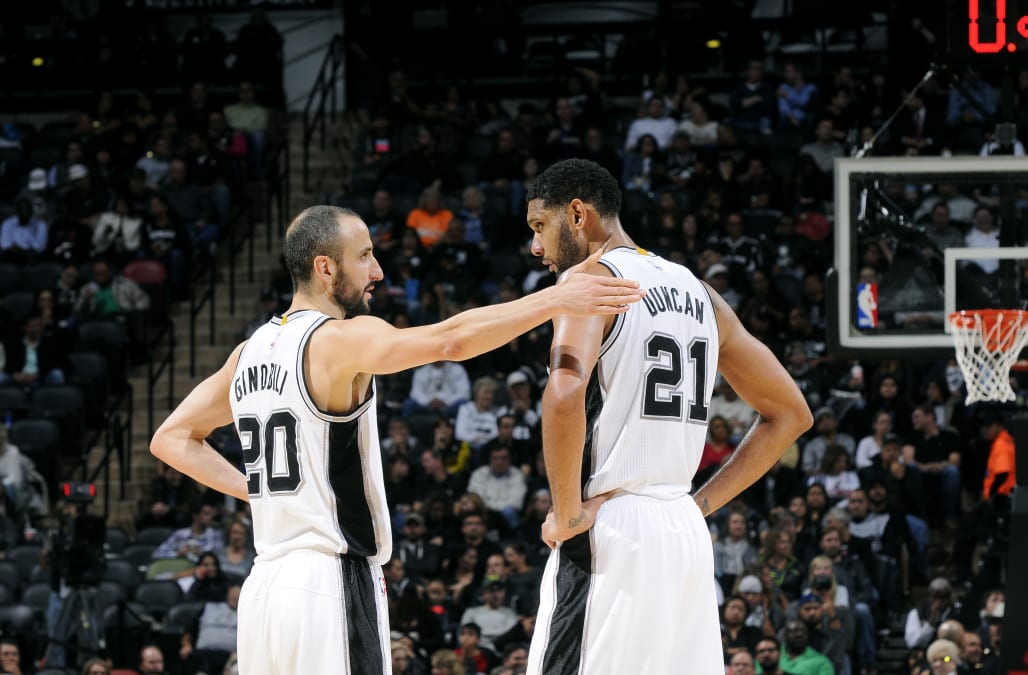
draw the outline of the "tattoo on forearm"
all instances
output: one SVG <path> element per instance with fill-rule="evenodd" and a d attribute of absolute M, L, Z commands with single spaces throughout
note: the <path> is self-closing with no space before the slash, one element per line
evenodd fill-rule
<path fill-rule="evenodd" d="M 579 526 L 584 520 L 585 516 L 584 512 L 580 512 L 577 516 L 573 517 L 568 520 L 568 528 L 573 529 Z"/>
<path fill-rule="evenodd" d="M 704 498 L 702 502 L 701 508 L 701 512 L 704 516 L 708 515 L 710 510 L 708 498 Z"/>

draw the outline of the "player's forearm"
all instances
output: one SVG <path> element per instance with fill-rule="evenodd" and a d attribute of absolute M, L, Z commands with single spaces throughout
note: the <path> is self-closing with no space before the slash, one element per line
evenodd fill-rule
<path fill-rule="evenodd" d="M 694 497 L 705 517 L 717 511 L 760 478 L 777 462 L 788 448 L 804 430 L 804 416 L 783 413 L 771 420 L 759 417 L 734 452 L 709 481 L 697 491 Z"/>
<path fill-rule="evenodd" d="M 245 476 L 211 446 L 204 441 L 174 430 L 158 430 L 151 442 L 151 453 L 157 458 L 184 474 L 210 488 L 245 501 L 249 501 Z"/>
<path fill-rule="evenodd" d="M 570 521 L 579 517 L 582 510 L 582 460 L 585 437 L 584 397 L 576 391 L 568 392 L 556 391 L 554 387 L 548 386 L 543 397 L 542 432 L 544 457 L 554 511 L 558 525 L 567 528 L 575 527 Z"/>
<path fill-rule="evenodd" d="M 552 318 L 559 313 L 560 307 L 554 296 L 554 288 L 549 288 L 510 302 L 464 311 L 438 324 L 437 328 L 443 332 L 445 360 L 459 361 L 471 358 L 500 347 L 522 334 Z"/>

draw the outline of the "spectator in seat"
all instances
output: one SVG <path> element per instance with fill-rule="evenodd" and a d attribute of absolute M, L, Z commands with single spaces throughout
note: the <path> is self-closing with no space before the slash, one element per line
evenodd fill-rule
<path fill-rule="evenodd" d="M 192 479 L 173 468 L 159 462 L 157 475 L 151 480 L 145 502 L 146 513 L 139 518 L 137 525 L 139 529 L 150 527 L 167 527 L 180 528 L 186 526 L 190 520 L 190 504 L 199 494 L 196 484 Z"/>
<path fill-rule="evenodd" d="M 172 209 L 169 202 L 163 195 L 156 194 L 151 198 L 147 216 L 144 220 L 141 251 L 145 257 L 164 263 L 168 273 L 169 284 L 176 299 L 186 298 L 188 289 L 187 266 L 189 258 L 191 238 L 186 233 L 178 216 Z"/>
<path fill-rule="evenodd" d="M 929 598 L 928 602 L 910 610 L 907 614 L 904 633 L 905 642 L 909 648 L 919 647 L 924 648 L 928 647 L 932 641 L 940 624 L 956 615 L 959 611 L 959 606 L 953 603 L 951 586 L 948 580 L 938 576 L 929 583 Z"/>
<path fill-rule="evenodd" d="M 510 449 L 500 446 L 492 448 L 488 460 L 488 465 L 480 467 L 472 472 L 467 491 L 480 495 L 489 509 L 500 513 L 512 528 L 517 527 L 520 517 L 520 510 L 525 498 L 526 485 L 524 476 L 518 468 L 512 466 Z"/>
<path fill-rule="evenodd" d="M 430 187 L 425 189 L 422 193 L 417 207 L 408 214 L 406 226 L 416 231 L 423 246 L 429 249 L 442 238 L 454 216 L 452 212 L 443 206 L 442 195 L 438 189 Z"/>
<path fill-rule="evenodd" d="M 821 118 L 815 128 L 815 141 L 804 145 L 800 150 L 800 154 L 811 156 L 825 180 L 830 180 L 834 172 L 834 159 L 844 157 L 844 150 L 841 144 L 834 138 L 834 126 L 832 120 L 828 118 Z"/>
<path fill-rule="evenodd" d="M 47 182 L 51 188 L 58 189 L 64 188 L 69 183 L 68 173 L 71 166 L 78 164 L 82 164 L 85 160 L 85 155 L 81 141 L 77 140 L 71 140 L 66 147 L 64 161 L 56 164 L 51 167 L 47 173 Z"/>
<path fill-rule="evenodd" d="M 688 135 L 693 146 L 700 148 L 712 148 L 718 144 L 718 138 L 719 124 L 716 120 L 712 120 L 709 115 L 709 104 L 701 99 L 694 99 L 690 107 L 689 116 L 678 125 L 677 129 L 684 132 Z"/>
<path fill-rule="evenodd" d="M 169 139 L 159 135 L 153 143 L 151 147 L 144 156 L 138 159 L 135 166 L 145 172 L 145 184 L 152 189 L 156 190 L 168 174 L 172 157 L 172 153 Z"/>
<path fill-rule="evenodd" d="M 155 645 L 148 645 L 143 647 L 140 653 L 140 658 L 139 671 L 140 675 L 166 675 L 164 668 L 164 658 L 160 649 Z"/>
<path fill-rule="evenodd" d="M 106 256 L 120 265 L 124 265 L 136 258 L 141 244 L 142 226 L 142 218 L 132 215 L 129 202 L 126 196 L 120 195 L 115 198 L 114 209 L 102 212 L 94 225 L 92 244 L 92 257 Z"/>
<path fill-rule="evenodd" d="M 484 673 L 489 672 L 489 668 L 496 660 L 496 656 L 481 647 L 481 629 L 476 623 L 470 622 L 462 625 L 459 630 L 458 648 L 454 651 L 465 667 L 465 673 Z"/>
<path fill-rule="evenodd" d="M 187 180 L 198 187 L 213 206 L 209 221 L 222 227 L 228 224 L 232 206 L 231 193 L 228 182 L 229 177 L 228 158 L 216 149 L 212 149 L 206 135 L 200 132 L 191 132 L 187 138 L 186 173 Z M 192 233 L 194 241 L 201 235 L 205 242 L 217 236 L 217 229 L 201 229 Z"/>
<path fill-rule="evenodd" d="M 817 410 L 814 416 L 816 436 L 807 442 L 803 449 L 803 455 L 801 468 L 808 476 L 812 476 L 821 470 L 821 466 L 827 449 L 830 445 L 840 445 L 851 457 L 855 451 L 856 444 L 851 435 L 838 431 L 838 422 L 833 409 L 828 406 L 823 406 Z"/>
<path fill-rule="evenodd" d="M 32 496 L 32 491 L 25 472 L 25 459 L 18 447 L 10 442 L 8 436 L 8 429 L 6 425 L 0 425 L 0 483 L 2 483 L 4 495 L 2 500 L 3 506 L 0 511 L 6 519 L 0 526 L 0 530 L 12 528 L 10 533 L 0 533 L 0 551 L 15 544 L 16 539 L 21 539 L 13 530 L 12 524 L 20 525 L 27 512 Z"/>
<path fill-rule="evenodd" d="M 482 591 L 484 603 L 468 608 L 463 614 L 460 622 L 462 626 L 472 623 L 478 624 L 481 630 L 481 647 L 494 652 L 495 648 L 493 641 L 498 637 L 515 626 L 518 622 L 518 615 L 509 607 L 505 605 L 507 588 L 505 583 L 499 580 L 487 581 Z"/>
<path fill-rule="evenodd" d="M 817 93 L 817 87 L 810 83 L 806 82 L 802 70 L 794 63 L 786 63 L 783 72 L 783 82 L 779 87 L 777 91 L 780 128 L 798 130 L 809 127 L 809 118 Z"/>
<path fill-rule="evenodd" d="M 458 410 L 456 420 L 456 438 L 460 441 L 468 442 L 474 451 L 478 450 L 487 442 L 496 437 L 497 433 L 496 411 L 493 402 L 495 397 L 496 385 L 495 381 L 489 377 L 482 377 L 475 381 L 472 392 L 472 399 L 461 406 Z"/>
<path fill-rule="evenodd" d="M 674 120 L 666 115 L 665 103 L 661 97 L 652 97 L 646 105 L 647 116 L 634 120 L 630 125 L 625 139 L 624 150 L 629 151 L 635 149 L 643 135 L 650 134 L 656 141 L 659 149 L 667 148 L 670 144 L 677 126 Z"/>
<path fill-rule="evenodd" d="M 459 407 L 470 398 L 471 388 L 467 373 L 463 366 L 455 362 L 439 361 L 415 369 L 412 379 L 410 397 L 405 401 L 403 415 L 407 418 L 416 413 L 429 413 L 444 414 L 450 417 L 455 416 Z"/>
<path fill-rule="evenodd" d="M 15 213 L 4 220 L 0 228 L 0 250 L 4 259 L 14 263 L 23 264 L 31 263 L 46 249 L 48 233 L 48 227 L 47 223 L 33 215 L 33 203 L 27 199 L 19 199 L 15 205 Z"/>
<path fill-rule="evenodd" d="M 226 576 L 244 579 L 248 574 L 253 565 L 256 555 L 249 526 L 240 520 L 234 520 L 227 528 L 226 546 L 218 555 L 220 567 Z"/>
<path fill-rule="evenodd" d="M 831 661 L 810 646 L 810 634 L 806 623 L 798 618 L 789 620 L 786 624 L 784 630 L 784 642 L 785 650 L 781 654 L 780 667 L 783 672 L 799 675 L 836 675 Z"/>
<path fill-rule="evenodd" d="M 957 434 L 949 430 L 939 429 L 933 408 L 928 403 L 915 406 L 911 416 L 914 433 L 912 443 L 903 447 L 904 465 L 916 468 L 921 475 L 925 490 L 932 500 L 934 507 L 932 516 L 943 516 L 954 523 L 960 512 L 961 478 L 961 440 Z"/>
<path fill-rule="evenodd" d="M 622 184 L 624 189 L 650 192 L 660 182 L 664 169 L 659 156 L 659 150 L 656 139 L 652 134 L 644 134 L 639 139 L 636 145 L 626 154 L 622 172 Z"/>
<path fill-rule="evenodd" d="M 162 192 L 169 205 L 182 220 L 184 228 L 189 233 L 195 249 L 204 250 L 204 244 L 208 245 L 217 239 L 219 218 L 207 193 L 194 182 L 187 179 L 187 169 L 186 162 L 180 159 L 173 159 L 170 164 L 168 175 L 161 187 Z M 190 133 L 190 139 L 194 138 L 194 134 Z"/>
<path fill-rule="evenodd" d="M 221 671 L 232 652 L 236 651 L 237 615 L 240 587 L 233 584 L 220 600 L 210 600 L 204 603 L 204 607 L 196 628 L 182 635 L 179 656 L 192 670 L 208 673 L 216 673 Z"/>
<path fill-rule="evenodd" d="M 181 557 L 186 557 L 195 562 L 199 560 L 200 554 L 205 551 L 220 551 L 224 546 L 224 537 L 222 531 L 212 524 L 215 513 L 214 507 L 208 504 L 204 504 L 201 498 L 196 498 L 191 502 L 190 509 L 192 520 L 192 525 L 174 531 L 154 552 L 153 556 L 154 560 Z"/>
<path fill-rule="evenodd" d="M 93 265 L 92 281 L 87 283 L 81 290 L 76 311 L 82 317 L 111 315 L 148 309 L 150 305 L 149 296 L 134 281 L 114 272 L 106 260 L 97 260 Z"/>
<path fill-rule="evenodd" d="M 387 252 L 391 251 L 398 245 L 401 232 L 406 226 L 403 214 L 399 213 L 393 209 L 390 193 L 384 189 L 374 191 L 371 202 L 371 213 L 363 214 L 375 249 Z"/>
<path fill-rule="evenodd" d="M 35 390 L 41 384 L 63 384 L 65 380 L 65 358 L 56 337 L 44 335 L 42 318 L 37 312 L 25 319 L 19 336 L 4 347 L 6 356 L 3 373 L 0 373 L 0 384 L 14 384 L 28 390 Z"/>
<path fill-rule="evenodd" d="M 734 88 L 731 93 L 730 104 L 732 115 L 732 124 L 740 131 L 756 132 L 765 135 L 770 134 L 778 111 L 774 90 L 764 82 L 764 67 L 761 60 L 753 60 L 748 65 L 744 81 Z"/>

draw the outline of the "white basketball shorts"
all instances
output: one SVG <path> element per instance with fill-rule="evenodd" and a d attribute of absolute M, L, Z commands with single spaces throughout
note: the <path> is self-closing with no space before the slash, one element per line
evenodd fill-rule
<path fill-rule="evenodd" d="M 709 531 L 692 496 L 669 500 L 621 493 L 601 506 L 594 529 L 562 544 L 550 554 L 542 580 L 539 609 L 529 657 L 528 675 L 624 675 L 634 673 L 653 675 L 688 673 L 692 675 L 721 675 L 725 672 L 715 589 L 712 545 Z"/>
<path fill-rule="evenodd" d="M 240 675 L 290 675 L 324 673 L 347 675 L 391 674 L 387 601 L 384 578 L 380 566 L 366 559 L 331 555 L 310 551 L 297 551 L 272 560 L 255 563 L 241 590 L 238 611 L 237 651 Z"/>

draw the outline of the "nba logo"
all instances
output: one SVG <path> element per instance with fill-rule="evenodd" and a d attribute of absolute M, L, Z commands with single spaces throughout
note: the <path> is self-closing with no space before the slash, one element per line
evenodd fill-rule
<path fill-rule="evenodd" d="M 862 329 L 876 328 L 878 324 L 878 299 L 877 284 L 871 283 L 861 283 L 857 285 L 857 296 L 856 300 L 857 310 L 857 328 Z"/>

